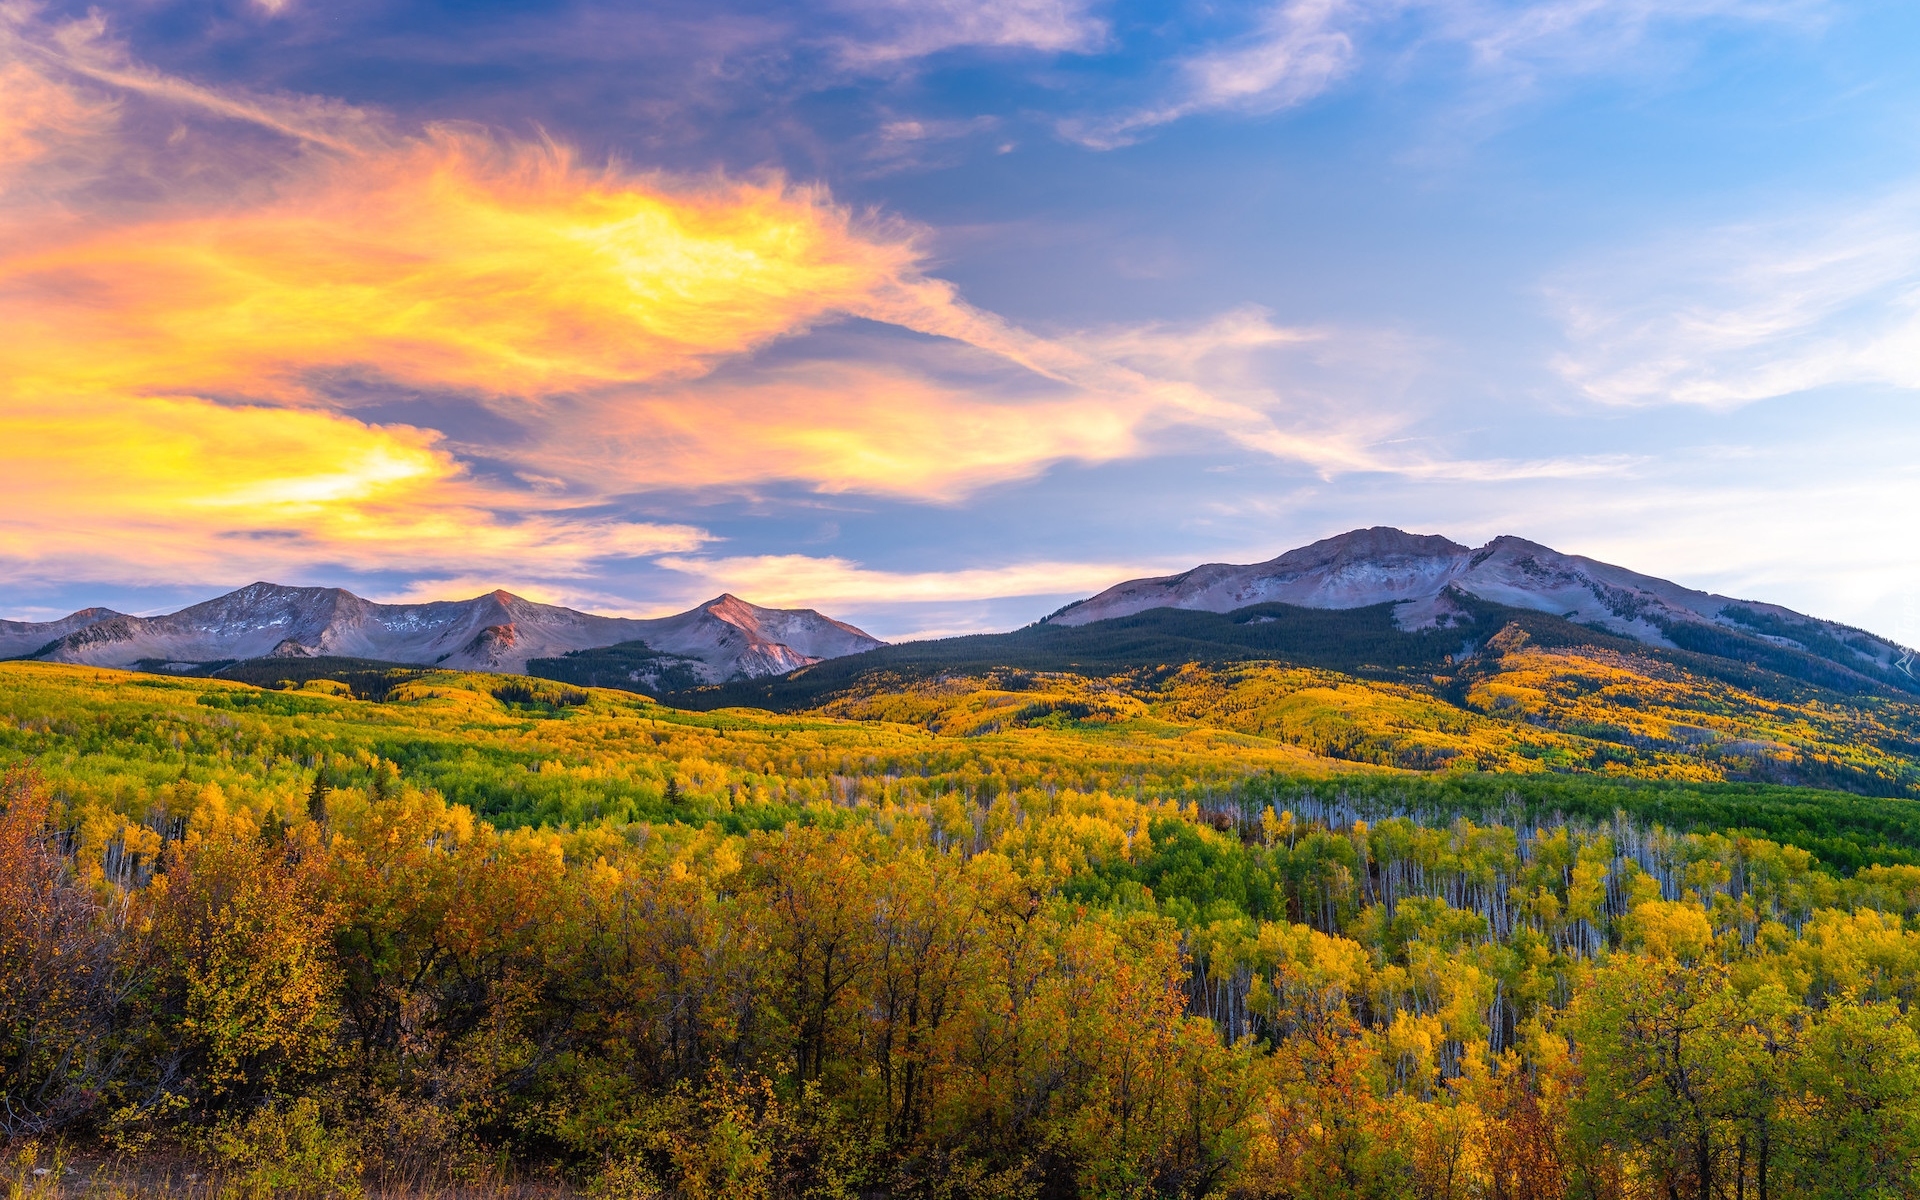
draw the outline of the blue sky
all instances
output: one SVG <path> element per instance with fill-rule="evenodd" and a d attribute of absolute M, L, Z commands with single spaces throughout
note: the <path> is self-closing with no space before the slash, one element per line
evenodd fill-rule
<path fill-rule="evenodd" d="M 1920 386 L 1920 12 L 1913 5 L 1789 0 L 1341 0 L 1145 5 L 1048 0 L 770 5 L 155 3 L 8 11 L 0 86 L 41 98 L 13 133 L 18 169 L 0 173 L 0 318 L 31 304 L 60 353 L 0 355 L 21 433 L 0 560 L 0 610 L 40 619 L 86 602 L 152 612 L 260 578 L 345 585 L 375 598 L 464 596 L 493 585 L 600 611 L 664 613 L 727 589 L 762 603 L 814 605 L 889 638 L 1012 626 L 1125 576 L 1259 558 L 1349 528 L 1383 523 L 1475 543 L 1503 533 L 1920 641 L 1916 388 Z M 574 278 L 644 254 L 648 206 L 700 216 L 699 275 L 646 276 L 651 316 L 623 335 L 628 309 L 575 299 Z M 379 302 L 321 313 L 309 283 L 402 263 L 433 299 L 516 275 L 453 322 L 400 336 Z M 549 223 L 522 242 L 443 244 L 428 218 L 449 176 L 497 217 Z M 146 429 L 196 431 L 193 449 L 83 489 L 65 454 L 148 457 Z M 541 258 L 549 232 L 580 229 L 578 197 L 611 188 L 636 208 L 593 228 L 597 259 Z M 729 282 L 747 245 L 763 267 L 813 271 L 803 285 Z M 175 485 L 184 472 L 231 478 L 255 470 L 217 505 Z M 802 264 L 761 233 L 784 220 L 822 250 Z M 292 274 L 246 268 L 292 240 L 313 247 Z M 375 463 L 317 482 L 278 456 Z M 218 274 L 200 258 L 148 252 L 189 243 L 217 250 Z M 49 442 L 68 403 L 99 406 Z M 557 312 L 537 336 L 503 316 Z"/>

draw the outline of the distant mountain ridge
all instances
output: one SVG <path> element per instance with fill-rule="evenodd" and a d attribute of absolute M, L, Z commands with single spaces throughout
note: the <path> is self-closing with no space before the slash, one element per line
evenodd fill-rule
<path fill-rule="evenodd" d="M 1047 617 L 1049 625 L 1080 626 L 1160 608 L 1225 613 L 1267 602 L 1319 609 L 1353 609 L 1391 602 L 1397 626 L 1408 632 L 1473 623 L 1462 594 L 1510 608 L 1542 612 L 1654 646 L 1717 652 L 1710 645 L 1716 630 L 1810 652 L 1844 667 L 1878 677 L 1901 661 L 1905 650 L 1884 638 L 1778 606 L 1710 594 L 1509 535 L 1474 549 L 1439 536 L 1410 534 L 1387 526 L 1340 534 L 1252 565 L 1206 564 L 1176 575 L 1129 580 Z"/>
<path fill-rule="evenodd" d="M 811 609 L 767 609 L 726 594 L 674 616 L 642 620 L 601 616 L 538 603 L 500 591 L 463 601 L 384 605 L 336 588 L 292 588 L 262 582 L 165 616 L 146 618 L 89 608 L 52 622 L 0 621 L 0 656 L 129 668 L 201 670 L 236 661 L 321 658 L 531 674 L 569 683 L 676 695 L 700 707 L 727 702 L 788 702 L 864 672 L 1003 666 L 1059 670 L 1077 661 L 1115 669 L 1129 665 L 1266 656 L 1355 670 L 1362 665 L 1427 670 L 1471 656 L 1518 613 L 1557 622 L 1551 637 L 1564 644 L 1595 636 L 1748 665 L 1850 694 L 1864 688 L 1920 693 L 1907 651 L 1885 638 L 1778 606 L 1715 595 L 1515 537 L 1499 537 L 1476 549 L 1439 537 L 1377 526 L 1328 538 L 1255 565 L 1204 564 L 1181 574 L 1124 581 L 1018 632 L 892 646 Z M 790 675 L 797 684 L 777 696 L 755 682 Z"/>
<path fill-rule="evenodd" d="M 489 672 L 523 672 L 529 659 L 635 642 L 683 662 L 683 669 L 709 683 L 781 673 L 885 644 L 856 628 L 811 610 L 764 609 L 726 593 L 680 615 L 651 619 L 615 618 L 537 603 L 500 590 L 467 600 L 388 605 L 369 601 L 340 588 L 293 587 L 260 582 L 171 614 L 145 618 L 90 608 L 53 622 L 0 622 L 0 656 L 123 668 L 147 665 L 182 671 L 206 664 L 265 658 L 341 657 Z"/>
<path fill-rule="evenodd" d="M 30 655 L 47 646 L 49 642 L 94 624 L 126 615 L 107 608 L 89 607 L 50 622 L 30 622 L 0 619 L 0 659 L 16 658 Z"/>
<path fill-rule="evenodd" d="M 677 707 L 705 709 L 739 706 L 849 714 L 863 698 L 968 684 L 1013 694 L 1037 688 L 1053 673 L 1153 688 L 1191 666 L 1211 671 L 1232 664 L 1277 664 L 1400 686 L 1450 708 L 1501 713 L 1521 722 L 1571 720 L 1580 736 L 1612 736 L 1634 754 L 1695 735 L 1686 722 L 1648 725 L 1636 712 L 1654 699 L 1697 711 L 1710 724 L 1725 704 L 1853 712 L 1860 729 L 1885 731 L 1890 754 L 1906 755 L 1914 743 L 1911 703 L 1920 690 L 1904 650 L 1883 638 L 1776 606 L 1720 597 L 1508 537 L 1473 550 L 1442 538 L 1379 529 L 1355 531 L 1252 566 L 1208 565 L 1178 575 L 1126 582 L 1016 631 L 896 644 L 778 675 L 693 687 L 661 678 L 650 690 Z M 1649 690 L 1615 697 L 1597 680 L 1631 676 Z M 1792 768 L 1799 778 L 1829 778 L 1810 759 Z M 1846 787 L 1893 786 L 1861 775 Z M 1297 702 L 1309 725 L 1320 719 L 1305 700 Z M 1010 715 L 1040 712 L 1008 699 Z M 1620 716 L 1596 725 L 1594 712 Z M 1525 679 L 1515 690 L 1487 688 Z M 608 673 L 602 686 L 625 686 Z"/>

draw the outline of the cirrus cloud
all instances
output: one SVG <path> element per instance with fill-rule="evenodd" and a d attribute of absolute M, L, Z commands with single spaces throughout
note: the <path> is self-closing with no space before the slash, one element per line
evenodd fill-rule
<path fill-rule="evenodd" d="M 1537 92 L 1548 80 L 1643 71 L 1662 57 L 1647 48 L 1672 41 L 1679 33 L 1724 24 L 1769 25 L 1801 32 L 1817 28 L 1832 7 L 1831 0 L 1270 0 L 1247 9 L 1238 29 L 1177 57 L 1155 101 L 1092 118 L 1064 121 L 1059 128 L 1066 137 L 1099 150 L 1129 145 L 1156 127 L 1205 113 L 1270 114 L 1311 102 L 1371 63 L 1393 63 L 1436 48 L 1465 55 L 1471 110 L 1495 111 Z"/>
<path fill-rule="evenodd" d="M 1910 186 L 1870 203 L 1701 230 L 1563 274 L 1548 290 L 1564 321 L 1568 344 L 1554 361 L 1560 373 L 1589 397 L 1610 406 L 1635 407 L 1675 403 L 1722 409 L 1836 384 L 1861 383 L 1920 389 L 1920 190 Z"/>

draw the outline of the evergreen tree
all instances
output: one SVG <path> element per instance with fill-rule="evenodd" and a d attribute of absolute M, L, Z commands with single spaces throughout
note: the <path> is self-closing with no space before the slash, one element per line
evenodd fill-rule
<path fill-rule="evenodd" d="M 325 820 L 327 795 L 332 789 L 328 781 L 325 769 L 317 770 L 309 791 L 307 802 L 307 811 L 310 818 L 315 821 Z"/>

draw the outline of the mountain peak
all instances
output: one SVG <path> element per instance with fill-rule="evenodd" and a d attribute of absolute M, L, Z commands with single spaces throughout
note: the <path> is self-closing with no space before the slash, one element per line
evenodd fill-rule
<path fill-rule="evenodd" d="M 1391 600 L 1413 600 L 1439 596 L 1470 549 L 1441 536 L 1411 534 L 1397 528 L 1380 526 L 1349 531 L 1284 553 L 1269 561 L 1249 566 L 1211 563 L 1177 575 L 1128 581 L 1046 618 L 1052 624 L 1077 625 L 1161 607 L 1223 612 L 1259 603 L 1282 602 L 1308 607 L 1351 608 Z"/>
<path fill-rule="evenodd" d="M 1377 526 L 1342 533 L 1287 552 L 1270 561 L 1274 565 L 1287 564 L 1301 565 L 1354 560 L 1380 561 L 1410 558 L 1438 558 L 1467 553 L 1469 548 L 1438 535 L 1416 535 L 1393 527 Z"/>
<path fill-rule="evenodd" d="M 1437 535 L 1418 535 L 1382 525 L 1338 534 L 1253 565 L 1207 564 L 1178 575 L 1126 581 L 1048 617 L 1050 623 L 1075 626 L 1158 608 L 1228 612 L 1251 605 L 1278 602 L 1307 608 L 1342 609 L 1392 603 L 1395 622 L 1408 631 L 1472 620 L 1455 598 L 1462 594 L 1509 607 L 1540 611 L 1653 645 L 1674 646 L 1676 637 L 1692 642 L 1699 627 L 1733 628 L 1804 646 L 1831 645 L 1840 664 L 1887 666 L 1901 653 L 1889 642 L 1852 636 L 1855 632 L 1775 606 L 1734 600 L 1554 549 L 1515 535 L 1501 535 L 1476 550 Z"/>
<path fill-rule="evenodd" d="M 873 648 L 883 644 L 858 629 L 812 611 L 762 608 L 728 593 L 678 616 L 648 620 L 606 617 L 533 602 L 500 588 L 468 600 L 388 605 L 369 601 L 341 588 L 297 587 L 260 581 L 158 618 L 127 617 L 104 609 L 84 610 L 58 622 L 0 622 L 0 657 L 30 656 L 99 666 L 134 667 L 143 662 L 199 664 L 251 658 L 339 656 L 483 671 L 520 672 L 529 660 L 639 641 L 658 651 L 697 661 L 713 682 L 782 672 L 828 658 Z"/>
<path fill-rule="evenodd" d="M 1412 553 L 1431 554 L 1461 552 L 1469 548 L 1440 535 L 1414 534 L 1392 526 L 1376 526 L 1352 530 L 1323 539 L 1287 553 L 1301 554 L 1320 549 L 1336 550 L 1347 553 Z"/>

